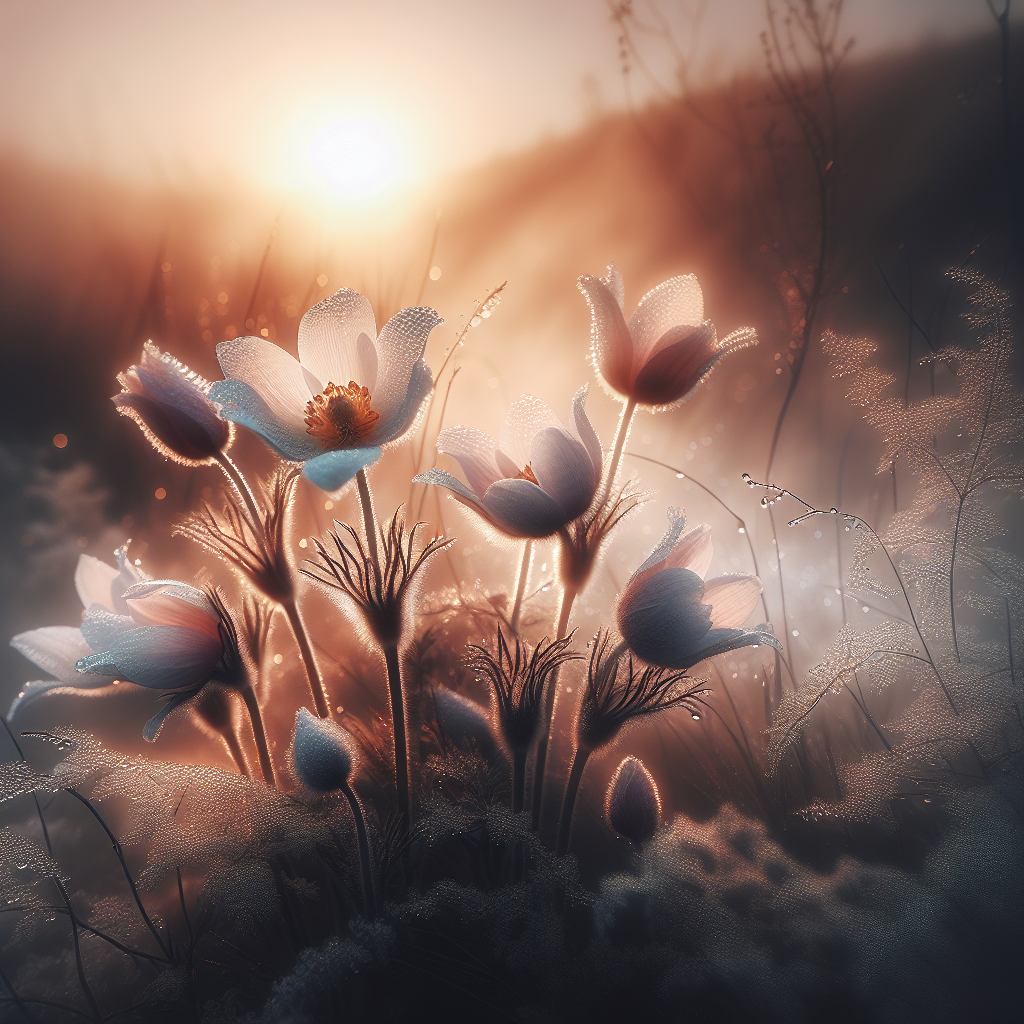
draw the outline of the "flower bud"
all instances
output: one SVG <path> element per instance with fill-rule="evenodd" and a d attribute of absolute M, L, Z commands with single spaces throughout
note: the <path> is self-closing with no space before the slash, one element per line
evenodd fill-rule
<path fill-rule="evenodd" d="M 622 761 L 611 780 L 606 797 L 606 814 L 613 829 L 621 835 L 635 842 L 641 842 L 651 838 L 660 825 L 661 809 L 659 793 L 653 778 L 639 759 L 629 756 Z"/>
<path fill-rule="evenodd" d="M 349 732 L 334 722 L 316 717 L 305 708 L 301 708 L 297 714 L 293 746 L 293 759 L 296 772 L 301 782 L 309 789 L 319 793 L 328 793 L 347 787 L 357 753 L 357 745 Z"/>
<path fill-rule="evenodd" d="M 495 753 L 496 745 L 490 717 L 487 711 L 474 701 L 444 687 L 437 687 L 433 692 L 435 711 L 438 723 L 450 739 L 458 746 L 465 748 L 475 747 L 484 756 L 490 758 Z"/>

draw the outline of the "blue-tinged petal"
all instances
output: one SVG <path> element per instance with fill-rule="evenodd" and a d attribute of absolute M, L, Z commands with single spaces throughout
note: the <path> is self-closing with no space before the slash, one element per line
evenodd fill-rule
<path fill-rule="evenodd" d="M 366 439 L 378 445 L 384 445 L 400 437 L 413 427 L 427 398 L 433 389 L 434 384 L 431 372 L 426 363 L 421 359 L 413 366 L 405 395 L 387 418 L 381 412 L 381 419 L 376 428 Z"/>
<path fill-rule="evenodd" d="M 79 628 L 60 626 L 54 626 L 23 632 L 13 637 L 9 644 L 39 668 L 64 682 L 77 681 L 75 663 L 91 651 Z"/>
<path fill-rule="evenodd" d="M 498 749 L 490 716 L 487 710 L 476 702 L 446 687 L 440 686 L 433 689 L 434 706 L 438 723 L 449 738 L 457 745 L 465 749 L 474 748 L 490 761 L 497 753 Z"/>
<path fill-rule="evenodd" d="M 222 417 L 254 431 L 280 456 L 291 461 L 305 461 L 323 453 L 323 447 L 303 429 L 299 429 L 296 425 L 275 416 L 266 403 L 254 389 L 243 381 L 232 379 L 216 382 L 211 386 L 210 397 L 218 406 Z"/>
<path fill-rule="evenodd" d="M 317 718 L 304 707 L 297 712 L 295 731 L 293 739 L 293 760 L 297 775 L 304 785 L 315 792 L 323 793 L 332 792 L 347 786 L 357 757 L 358 747 L 350 733 L 337 723 Z"/>
<path fill-rule="evenodd" d="M 483 503 L 492 518 L 501 529 L 513 536 L 539 538 L 550 536 L 570 519 L 560 504 L 537 485 L 526 479 L 506 479 L 498 481 L 487 489 Z"/>
<path fill-rule="evenodd" d="M 157 738 L 167 717 L 174 711 L 191 700 L 195 695 L 195 691 L 189 691 L 184 693 L 177 693 L 170 696 L 162 709 L 147 722 L 143 730 L 143 738 L 149 742 L 154 742 Z"/>
<path fill-rule="evenodd" d="M 488 518 L 490 517 L 480 498 L 461 481 L 448 472 L 434 468 L 414 477 L 412 482 L 431 485 L 441 486 L 453 492 L 453 496 L 463 503 L 470 506 L 476 511 Z"/>
<path fill-rule="evenodd" d="M 118 636 L 136 627 L 137 623 L 128 615 L 120 615 L 109 611 L 98 603 L 89 607 L 83 615 L 81 633 L 91 652 L 106 650 Z"/>
<path fill-rule="evenodd" d="M 382 454 L 381 448 L 376 447 L 344 449 L 324 453 L 306 462 L 303 468 L 303 474 L 311 483 L 323 490 L 331 492 L 338 490 L 354 477 L 359 470 L 376 461 Z"/>
<path fill-rule="evenodd" d="M 705 637 L 700 648 L 692 652 L 682 663 L 669 666 L 674 668 L 687 669 L 706 659 L 744 647 L 765 645 L 782 652 L 783 648 L 777 638 L 770 632 L 759 630 L 725 629 L 712 629 Z"/>
<path fill-rule="evenodd" d="M 710 606 L 701 603 L 705 584 L 697 574 L 687 569 L 670 568 L 629 584 L 620 599 L 618 610 L 619 630 L 629 646 L 636 654 L 653 664 L 671 668 L 681 668 L 693 663 L 691 655 L 703 645 L 711 627 Z"/>
<path fill-rule="evenodd" d="M 585 411 L 585 405 L 588 394 L 588 385 L 583 385 L 574 396 L 572 408 L 575 428 L 578 436 L 589 454 L 592 464 L 595 478 L 594 487 L 595 491 L 600 482 L 603 466 L 603 451 L 600 439 Z"/>
<path fill-rule="evenodd" d="M 637 576 L 666 558 L 673 549 L 685 525 L 685 515 L 679 514 L 670 520 L 669 528 L 650 556 L 644 561 L 633 575 Z"/>
<path fill-rule="evenodd" d="M 79 696 L 93 697 L 106 696 L 106 688 L 110 686 L 110 693 L 117 692 L 111 685 L 114 681 L 112 677 L 94 676 L 78 676 L 79 685 L 72 685 L 60 680 L 43 680 L 24 683 L 11 705 L 6 717 L 10 721 L 15 714 L 28 704 L 49 693 L 60 695 L 69 694 Z"/>
<path fill-rule="evenodd" d="M 174 626 L 142 626 L 120 634 L 108 649 L 80 659 L 76 667 L 79 673 L 113 675 L 119 679 L 157 689 L 181 689 L 200 685 L 207 679 L 222 655 L 222 644 L 206 634 L 192 629 Z"/>
<path fill-rule="evenodd" d="M 544 427 L 534 435 L 531 445 L 531 468 L 541 488 L 559 504 L 564 512 L 564 521 L 574 519 L 586 511 L 593 499 L 597 483 L 594 473 L 591 458 L 583 444 L 561 427 Z"/>

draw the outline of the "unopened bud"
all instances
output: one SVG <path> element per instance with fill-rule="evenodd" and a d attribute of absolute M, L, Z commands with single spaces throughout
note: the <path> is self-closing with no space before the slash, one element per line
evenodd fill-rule
<path fill-rule="evenodd" d="M 661 805 L 656 782 L 639 759 L 631 756 L 623 760 L 613 776 L 608 788 L 606 799 L 606 814 L 613 829 L 621 835 L 635 842 L 641 842 L 651 838 L 659 826 L 661 818 Z"/>
<path fill-rule="evenodd" d="M 334 722 L 316 717 L 305 708 L 301 708 L 296 717 L 296 727 L 293 742 L 293 759 L 296 772 L 301 782 L 309 789 L 319 793 L 333 792 L 347 786 L 357 751 L 356 743 L 349 732 Z"/>

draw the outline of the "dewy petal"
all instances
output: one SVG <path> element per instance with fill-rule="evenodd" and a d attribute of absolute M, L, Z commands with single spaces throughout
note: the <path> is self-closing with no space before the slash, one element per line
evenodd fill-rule
<path fill-rule="evenodd" d="M 508 410 L 500 435 L 499 449 L 513 461 L 519 470 L 525 469 L 532 456 L 532 443 L 535 436 L 539 431 L 547 427 L 554 427 L 562 429 L 561 421 L 544 402 L 530 395 L 522 395 L 512 403 Z"/>
<path fill-rule="evenodd" d="M 596 486 L 591 458 L 584 445 L 560 427 L 545 427 L 535 435 L 531 449 L 531 465 L 540 487 L 562 507 L 565 521 L 575 519 L 588 508 L 593 498 Z"/>
<path fill-rule="evenodd" d="M 376 343 L 378 362 L 376 390 L 371 392 L 371 405 L 382 421 L 389 422 L 406 403 L 416 364 L 421 361 L 430 332 L 444 320 L 431 307 L 409 307 L 394 315 L 383 328 Z"/>
<path fill-rule="evenodd" d="M 71 685 L 61 680 L 40 680 L 23 683 L 6 716 L 9 722 L 19 710 L 48 693 L 60 695 L 69 694 L 90 697 L 102 696 L 105 694 L 94 692 L 109 686 L 114 681 L 113 677 L 85 676 L 78 675 L 76 685 Z"/>
<path fill-rule="evenodd" d="M 304 461 L 324 452 L 323 446 L 308 434 L 304 420 L 298 428 L 292 422 L 278 419 L 256 391 L 246 383 L 236 380 L 226 380 L 212 384 L 211 397 L 221 406 L 221 415 L 226 419 L 246 427 L 256 433 L 281 457 L 291 461 Z"/>
<path fill-rule="evenodd" d="M 218 418 L 219 429 L 217 437 L 186 413 L 169 405 L 163 404 L 145 395 L 123 392 L 111 398 L 119 413 L 133 420 L 156 450 L 164 456 L 187 465 L 204 465 L 227 445 L 229 438 L 229 425 Z"/>
<path fill-rule="evenodd" d="M 762 583 L 758 577 L 750 574 L 729 574 L 706 581 L 703 602 L 712 606 L 711 616 L 713 628 L 735 628 L 742 627 L 756 605 L 762 591 Z"/>
<path fill-rule="evenodd" d="M 82 658 L 75 667 L 79 673 L 111 675 L 147 687 L 159 689 L 182 689 L 200 685 L 207 679 L 222 655 L 221 642 L 195 630 L 172 626 L 141 626 L 121 634 L 108 649 Z"/>
<path fill-rule="evenodd" d="M 312 397 L 298 360 L 273 343 L 258 337 L 243 337 L 217 344 L 217 357 L 226 379 L 239 381 L 248 385 L 262 401 L 272 420 L 295 431 L 305 432 L 305 410 Z M 211 398 L 216 404 L 224 401 L 214 393 L 219 387 L 215 383 L 211 388 Z"/>
<path fill-rule="evenodd" d="M 90 652 L 89 646 L 78 628 L 62 626 L 53 626 L 27 631 L 14 636 L 9 644 L 39 668 L 53 676 L 59 681 L 68 682 L 76 680 L 75 663 Z"/>
<path fill-rule="evenodd" d="M 539 538 L 550 536 L 569 520 L 560 504 L 537 485 L 526 479 L 506 479 L 498 481 L 489 488 L 484 498 L 483 504 L 496 524 L 505 532 L 513 536 Z"/>
<path fill-rule="evenodd" d="M 634 376 L 644 364 L 658 341 L 671 329 L 682 325 L 693 326 L 701 324 L 704 318 L 702 290 L 693 274 L 671 278 L 651 289 L 640 301 L 629 322 L 628 329 L 633 341 L 633 353 L 632 372 Z"/>
<path fill-rule="evenodd" d="M 628 583 L 620 599 L 617 611 L 619 629 L 625 641 L 636 654 L 653 664 L 671 668 L 681 668 L 693 652 L 701 647 L 711 627 L 709 608 L 701 601 L 704 585 L 700 577 L 688 569 L 670 568 Z"/>
<path fill-rule="evenodd" d="M 80 632 L 89 648 L 89 652 L 104 650 L 122 634 L 136 627 L 136 621 L 130 616 L 109 612 L 100 605 L 95 604 L 85 611 Z"/>
<path fill-rule="evenodd" d="M 144 346 L 141 362 L 135 369 L 138 381 L 148 397 L 162 404 L 170 406 L 186 416 L 205 432 L 213 442 L 222 446 L 228 439 L 224 423 L 218 419 L 215 407 L 208 397 L 209 383 L 169 354 L 162 352 L 148 340 Z"/>
<path fill-rule="evenodd" d="M 413 368 L 407 392 L 403 401 L 387 420 L 381 418 L 363 443 L 382 446 L 398 439 L 414 426 L 425 401 L 429 397 L 434 385 L 431 370 L 421 358 Z"/>
<path fill-rule="evenodd" d="M 344 288 L 315 305 L 303 316 L 298 329 L 298 353 L 301 366 L 316 379 L 318 394 L 330 382 L 342 387 L 352 381 L 367 388 L 374 396 L 377 380 L 377 353 L 373 343 L 376 336 L 375 317 L 369 300 L 352 289 Z"/>
<path fill-rule="evenodd" d="M 476 428 L 465 426 L 457 426 L 444 429 L 438 436 L 436 446 L 438 451 L 458 461 L 470 487 L 481 499 L 488 487 L 502 477 L 496 461 L 496 442 L 486 433 Z"/>
<path fill-rule="evenodd" d="M 703 578 L 706 574 L 713 556 L 711 528 L 708 524 L 701 524 L 688 531 L 679 538 L 665 559 L 663 568 L 686 568 Z"/>
<path fill-rule="evenodd" d="M 153 742 L 157 739 L 167 717 L 178 708 L 189 701 L 196 695 L 192 692 L 186 692 L 172 694 L 167 700 L 163 708 L 146 723 L 143 729 L 143 736 L 146 741 Z"/>
<path fill-rule="evenodd" d="M 700 648 L 693 651 L 680 663 L 668 667 L 687 669 L 706 659 L 744 647 L 755 646 L 769 646 L 781 651 L 783 650 L 780 643 L 772 633 L 759 630 L 723 629 L 716 628 L 709 631 L 705 637 Z"/>
<path fill-rule="evenodd" d="M 357 472 L 379 459 L 383 451 L 378 446 L 365 448 L 343 449 L 324 453 L 306 462 L 303 467 L 302 473 L 309 481 L 322 490 L 332 492 L 339 490 L 355 476 Z"/>
<path fill-rule="evenodd" d="M 621 394 L 629 395 L 632 384 L 633 342 L 617 297 L 604 281 L 588 274 L 578 278 L 577 286 L 590 305 L 591 319 L 592 358 L 598 371 L 610 387 Z"/>
<path fill-rule="evenodd" d="M 572 409 L 574 423 L 577 435 L 589 454 L 593 468 L 595 477 L 594 489 L 599 485 L 603 467 L 603 451 L 600 438 L 590 422 L 585 410 L 585 404 L 588 394 L 588 385 L 583 385 L 574 396 Z"/>
<path fill-rule="evenodd" d="M 493 522 L 481 499 L 462 482 L 448 472 L 434 468 L 414 477 L 412 482 L 428 485 L 442 486 L 452 492 L 453 496 L 462 503 Z"/>
<path fill-rule="evenodd" d="M 204 633 L 214 639 L 220 641 L 217 617 L 191 601 L 187 601 L 165 591 L 159 591 L 146 596 L 137 598 L 127 598 L 128 607 L 134 622 L 139 625 L 155 625 L 178 626 L 195 630 Z"/>
<path fill-rule="evenodd" d="M 606 273 L 600 280 L 605 285 L 616 300 L 624 316 L 625 310 L 625 300 L 624 283 L 620 272 L 614 263 L 607 266 Z"/>
<path fill-rule="evenodd" d="M 99 604 L 111 611 L 115 611 L 112 595 L 112 584 L 120 575 L 119 570 L 90 555 L 81 554 L 76 567 L 74 582 L 83 608 L 88 608 L 94 604 Z"/>
<path fill-rule="evenodd" d="M 709 321 L 696 327 L 685 326 L 672 329 L 658 342 L 638 371 L 633 394 L 641 404 L 657 407 L 663 407 L 684 399 L 697 387 L 712 369 L 720 354 L 717 349 L 714 327 Z"/>

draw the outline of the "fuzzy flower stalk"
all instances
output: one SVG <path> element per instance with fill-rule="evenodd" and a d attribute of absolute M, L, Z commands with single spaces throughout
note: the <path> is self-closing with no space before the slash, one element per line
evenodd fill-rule
<path fill-rule="evenodd" d="M 511 636 L 511 645 L 498 626 L 494 653 L 482 645 L 470 645 L 470 665 L 492 686 L 493 702 L 502 736 L 512 756 L 512 811 L 517 814 L 523 810 L 525 798 L 526 763 L 529 751 L 537 736 L 543 714 L 543 699 L 546 687 L 564 663 L 580 657 L 569 649 L 572 636 L 554 640 L 544 639 L 533 649 L 515 633 Z"/>
<path fill-rule="evenodd" d="M 568 849 L 575 804 L 586 763 L 592 753 L 613 741 L 627 724 L 640 718 L 678 707 L 695 708 L 708 689 L 701 681 L 692 681 L 681 671 L 670 671 L 657 666 L 638 666 L 624 644 L 612 645 L 610 632 L 599 632 L 592 645 L 586 683 L 581 700 L 576 725 L 576 743 L 560 816 L 556 855 L 563 856 Z"/>
<path fill-rule="evenodd" d="M 302 707 L 297 713 L 292 746 L 292 758 L 296 774 L 304 786 L 315 794 L 324 795 L 340 791 L 349 803 L 355 825 L 365 914 L 370 920 L 376 916 L 376 900 L 365 820 L 361 805 L 352 787 L 352 780 L 358 774 L 360 754 L 358 745 L 350 733 L 336 723 L 318 718 Z"/>
<path fill-rule="evenodd" d="M 704 318 L 703 292 L 694 275 L 677 276 L 660 284 L 644 295 L 627 322 L 624 285 L 620 272 L 612 264 L 602 279 L 585 274 L 576 283 L 591 309 L 592 362 L 608 390 L 625 401 L 602 497 L 609 497 L 633 417 L 638 406 L 657 411 L 668 409 L 686 400 L 703 382 L 723 356 L 757 343 L 755 330 L 744 327 L 719 341 L 714 324 Z"/>
<path fill-rule="evenodd" d="M 406 534 L 403 514 L 400 508 L 394 515 L 388 528 L 379 531 L 380 555 L 374 558 L 356 531 L 346 524 L 336 523 L 334 530 L 328 532 L 326 540 L 314 539 L 318 555 L 318 561 L 310 560 L 302 572 L 328 591 L 340 592 L 354 603 L 371 635 L 380 647 L 385 659 L 394 738 L 395 776 L 399 807 L 407 828 L 413 817 L 409 773 L 406 703 L 401 674 L 400 647 L 405 629 L 405 603 L 418 574 L 432 556 L 452 543 L 450 539 L 435 537 L 416 552 L 417 523 Z"/>

